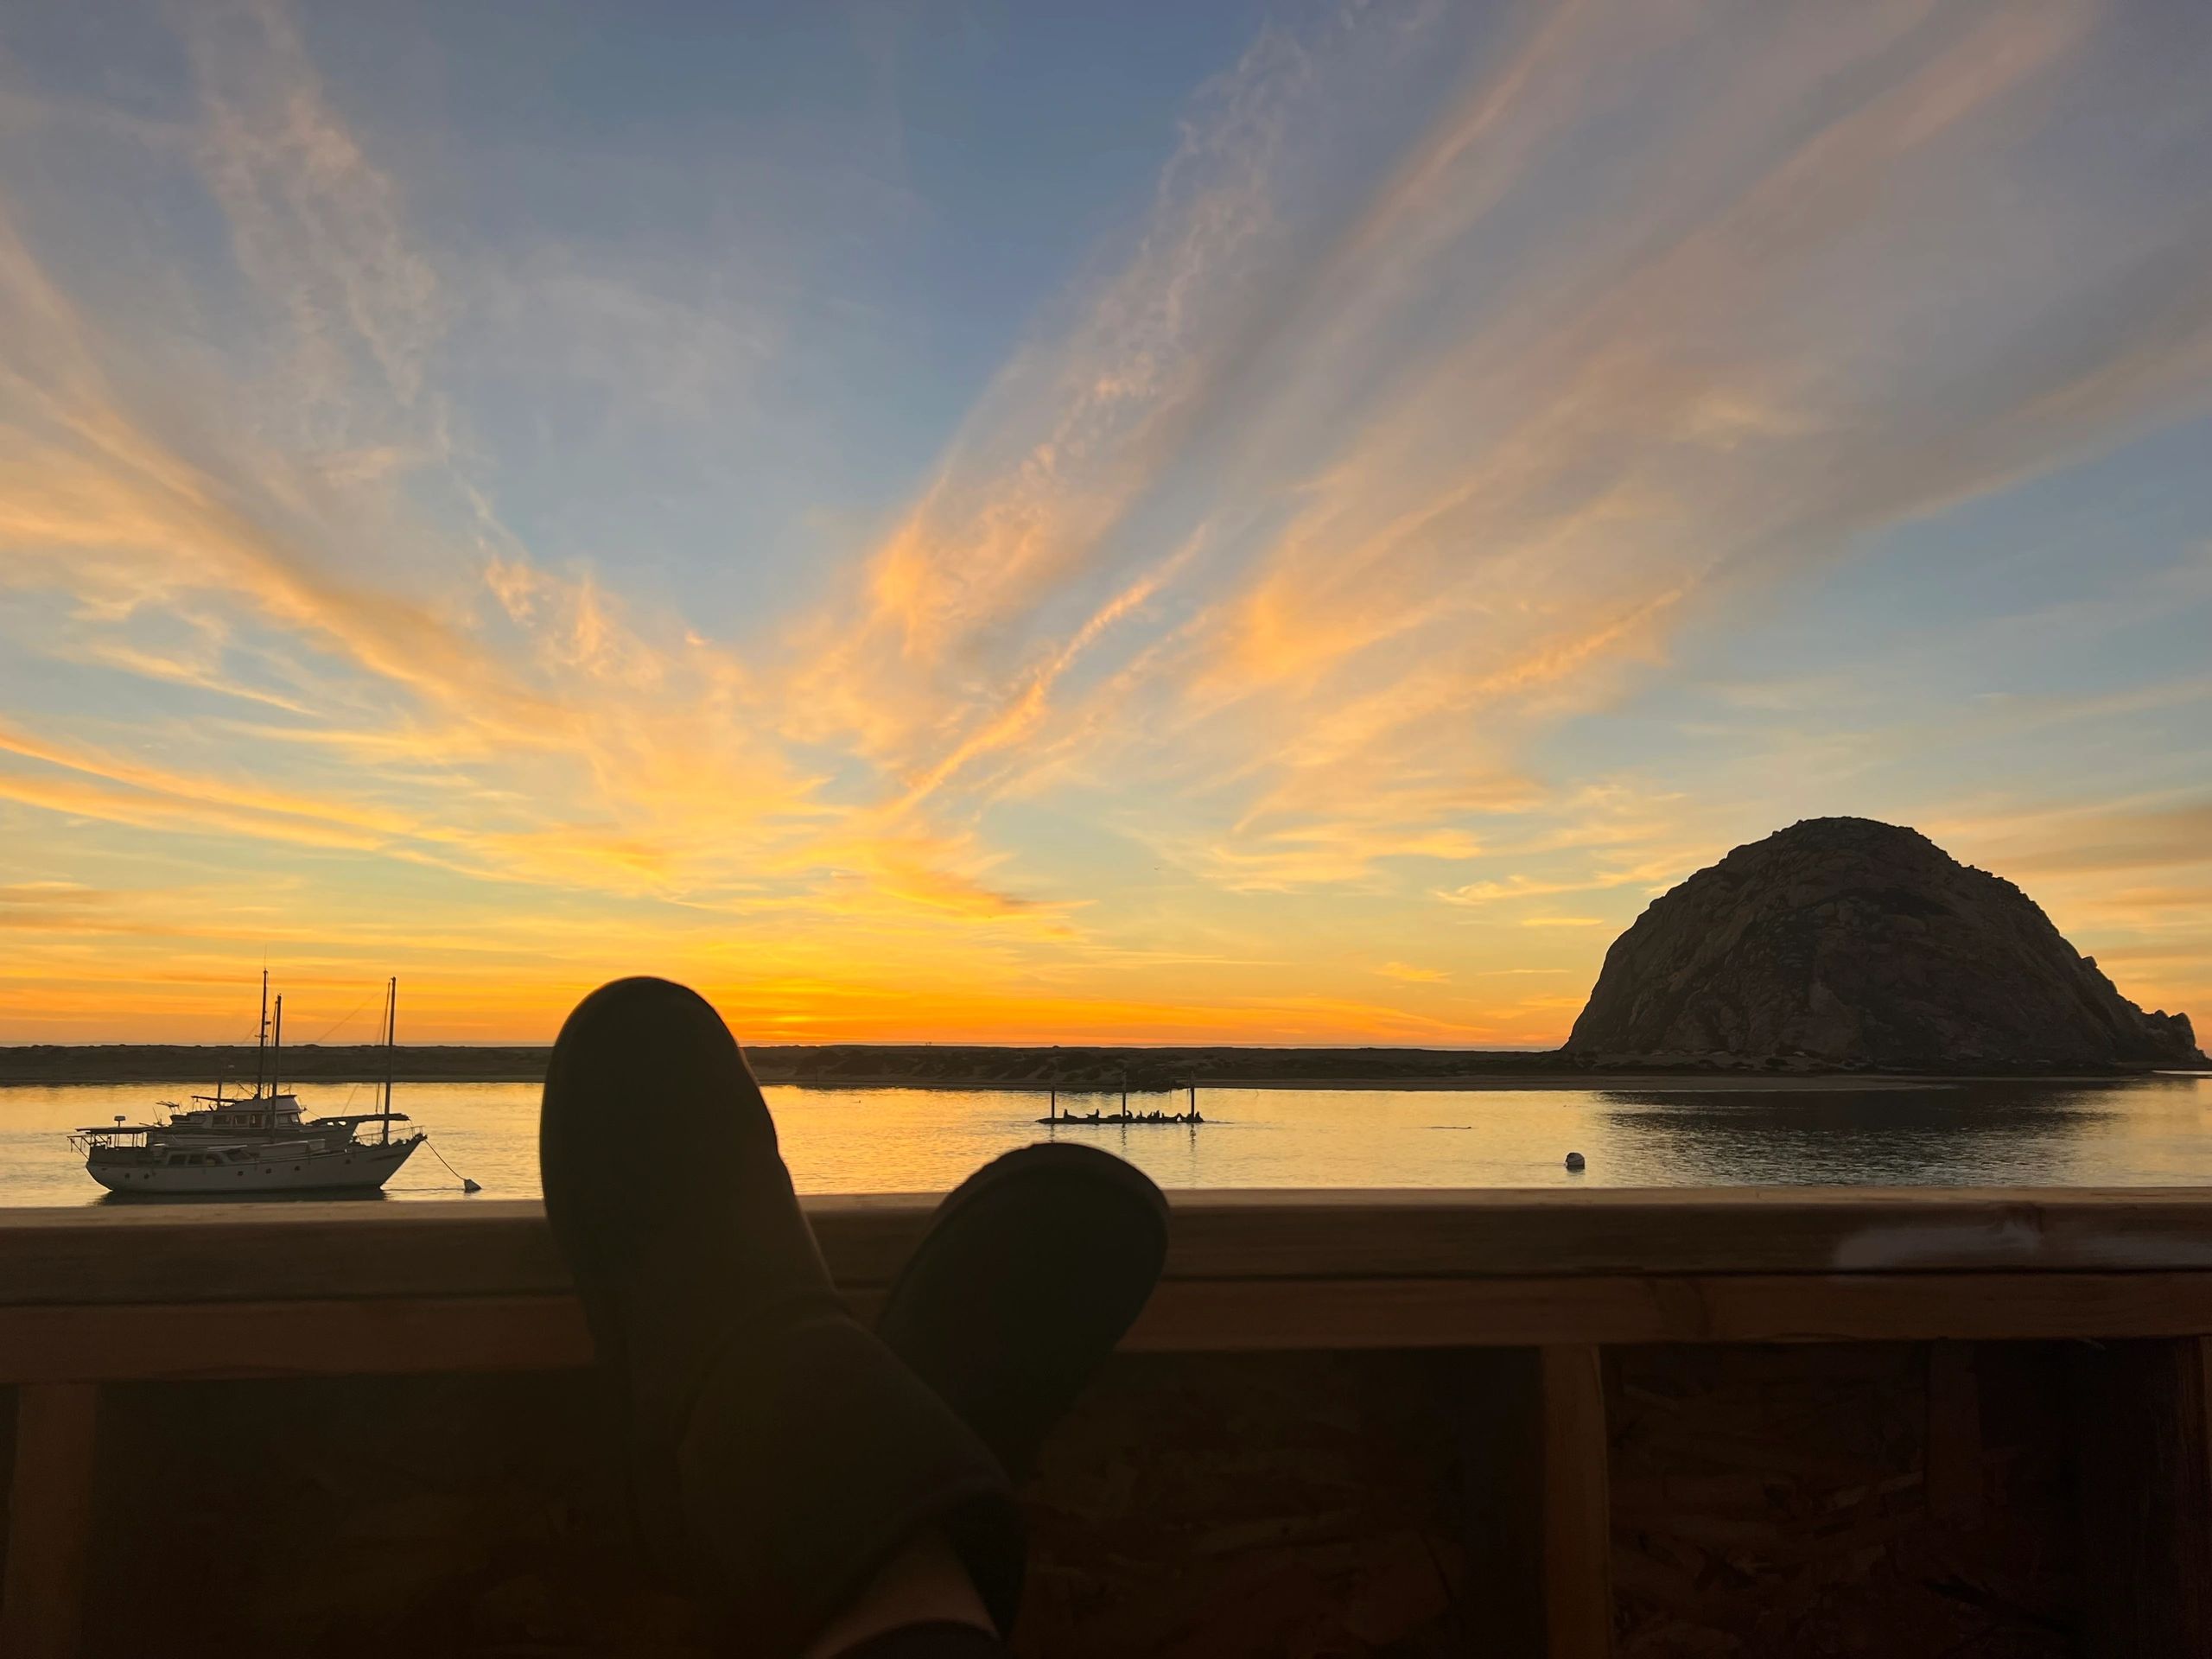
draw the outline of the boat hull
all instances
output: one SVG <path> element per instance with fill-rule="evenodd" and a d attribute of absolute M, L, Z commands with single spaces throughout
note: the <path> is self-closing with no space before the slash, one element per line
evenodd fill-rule
<path fill-rule="evenodd" d="M 388 1142 L 356 1142 L 322 1151 L 302 1149 L 295 1154 L 278 1148 L 264 1149 L 252 1161 L 186 1166 L 132 1159 L 89 1159 L 86 1172 L 108 1191 L 127 1196 L 215 1196 L 240 1198 L 265 1194 L 372 1191 L 382 1187 L 426 1138 L 419 1134 Z"/>

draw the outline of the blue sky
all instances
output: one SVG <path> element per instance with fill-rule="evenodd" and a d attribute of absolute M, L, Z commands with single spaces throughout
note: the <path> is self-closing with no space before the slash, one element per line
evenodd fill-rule
<path fill-rule="evenodd" d="M 1546 1043 L 1563 1036 L 1610 938 L 1659 890 L 1740 842 L 1818 812 L 1892 817 L 2019 881 L 2142 1002 L 2202 1008 L 2212 988 L 2212 13 L 2107 0 L 1072 7 L 340 6 L 32 7 L 0 22 L 0 1039 L 227 1035 L 264 957 L 315 1007 L 399 972 L 423 1037 L 542 1038 L 591 982 L 647 968 L 693 979 L 756 1035 Z"/>

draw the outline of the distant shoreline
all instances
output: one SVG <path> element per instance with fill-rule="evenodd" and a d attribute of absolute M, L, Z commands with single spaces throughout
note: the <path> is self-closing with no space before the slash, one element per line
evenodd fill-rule
<path fill-rule="evenodd" d="M 747 1057 L 761 1082 L 839 1087 L 1058 1087 L 1072 1091 L 1160 1090 L 1189 1084 L 1293 1087 L 1340 1082 L 1393 1088 L 1412 1081 L 1446 1084 L 1465 1077 L 1520 1078 L 1576 1072 L 1576 1065 L 1549 1052 L 1395 1049 L 1302 1049 L 1236 1047 L 1001 1047 L 959 1045 L 758 1045 L 747 1047 Z M 163 1045 L 0 1046 L 0 1084 L 157 1082 L 252 1078 L 257 1056 L 251 1046 Z M 541 1082 L 552 1051 L 546 1046 L 472 1046 L 402 1045 L 388 1057 L 392 1077 L 401 1082 Z M 288 1084 L 380 1082 L 388 1063 L 385 1051 L 374 1046 L 302 1046 L 283 1050 L 281 1075 Z"/>
<path fill-rule="evenodd" d="M 2039 1067 L 1904 1073 L 1758 1064 L 1594 1063 L 1552 1051 L 1475 1051 L 1386 1048 L 1173 1047 L 999 1047 L 933 1045 L 776 1046 L 749 1047 L 747 1055 L 762 1083 L 828 1088 L 1007 1088 L 1077 1094 L 1160 1093 L 1188 1088 L 1477 1090 L 1595 1088 L 1831 1090 L 1974 1081 L 2101 1082 L 2153 1073 L 2145 1068 L 2066 1074 Z M 203 1082 L 211 1092 L 219 1076 L 232 1087 L 254 1075 L 255 1052 L 251 1047 L 175 1045 L 0 1046 L 0 1085 Z M 391 1076 L 403 1083 L 532 1083 L 543 1080 L 551 1050 L 547 1046 L 410 1046 L 391 1052 Z M 317 1084 L 381 1081 L 387 1054 L 373 1046 L 302 1046 L 283 1051 L 282 1077 L 287 1084 Z"/>

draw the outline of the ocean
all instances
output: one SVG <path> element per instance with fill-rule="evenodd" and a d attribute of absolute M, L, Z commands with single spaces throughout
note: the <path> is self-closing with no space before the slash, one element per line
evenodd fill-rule
<path fill-rule="evenodd" d="M 1630 1187 L 1796 1184 L 2157 1186 L 2212 1185 L 2212 1077 L 2179 1074 L 2090 1083 L 1887 1083 L 1870 1087 L 1389 1090 L 1385 1089 L 1200 1089 L 1204 1126 L 1043 1127 L 1044 1093 L 1009 1089 L 766 1089 L 787 1161 L 801 1192 L 943 1192 L 995 1154 L 1050 1135 L 1107 1147 L 1172 1188 Z M 387 1202 L 454 1198 L 461 1175 L 480 1182 L 485 1199 L 537 1197 L 535 1083 L 399 1084 L 394 1102 L 432 1137 L 385 1189 Z M 76 1126 L 145 1121 L 157 1102 L 182 1099 L 203 1084 L 0 1086 L 0 1205 L 65 1205 L 112 1201 L 88 1178 L 66 1137 Z M 368 1109 L 374 1090 L 367 1084 L 301 1086 L 307 1114 Z M 1119 1096 L 1062 1095 L 1064 1110 L 1116 1109 Z M 1179 1110 L 1185 1097 L 1138 1095 L 1134 1109 Z M 1580 1174 L 1562 1167 L 1570 1151 L 1587 1160 Z"/>

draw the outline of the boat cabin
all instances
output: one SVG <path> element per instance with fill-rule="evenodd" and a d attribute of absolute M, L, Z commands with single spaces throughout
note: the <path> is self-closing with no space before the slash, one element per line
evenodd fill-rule
<path fill-rule="evenodd" d="M 274 1132 L 297 1128 L 302 1121 L 302 1109 L 296 1095 L 285 1094 L 217 1102 L 212 1096 L 196 1096 L 193 1098 L 213 1103 L 207 1109 L 172 1114 L 169 1125 L 174 1129 L 213 1130 L 245 1130 Z"/>

